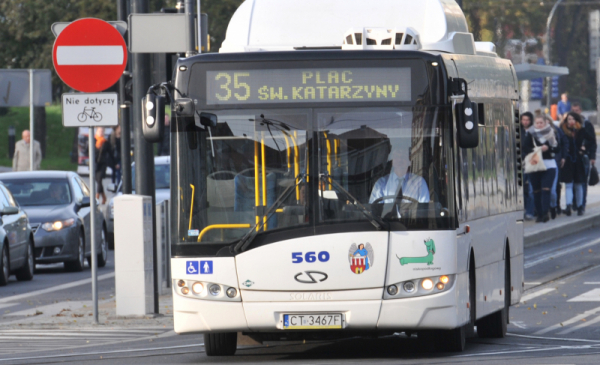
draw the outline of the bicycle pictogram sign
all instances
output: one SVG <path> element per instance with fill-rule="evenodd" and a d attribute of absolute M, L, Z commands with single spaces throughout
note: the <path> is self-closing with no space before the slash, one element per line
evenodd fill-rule
<path fill-rule="evenodd" d="M 84 109 L 82 113 L 78 114 L 77 118 L 79 122 L 83 122 L 82 123 L 86 121 L 88 117 L 92 119 L 96 122 L 100 122 L 102 119 L 102 114 L 98 112 L 95 111 L 96 107 L 84 107 Z"/>

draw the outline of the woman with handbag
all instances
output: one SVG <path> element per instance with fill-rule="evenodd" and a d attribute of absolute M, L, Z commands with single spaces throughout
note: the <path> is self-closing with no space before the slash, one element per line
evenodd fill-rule
<path fill-rule="evenodd" d="M 551 189 L 555 180 L 557 165 L 554 155 L 560 151 L 558 139 L 552 127 L 546 123 L 543 115 L 539 115 L 535 117 L 533 126 L 529 129 L 523 144 L 523 150 L 526 156 L 525 161 L 525 173 L 528 173 L 531 183 L 533 189 L 535 206 L 538 214 L 536 222 L 546 222 L 550 220 L 548 213 L 550 205 Z"/>
<path fill-rule="evenodd" d="M 561 173 L 560 181 L 565 183 L 565 190 L 567 207 L 565 211 L 566 215 L 570 217 L 573 206 L 573 191 L 575 189 L 576 203 L 578 215 L 583 215 L 583 185 L 587 183 L 585 167 L 587 163 L 583 160 L 587 157 L 584 145 L 584 141 L 588 138 L 586 129 L 583 126 L 583 122 L 580 115 L 573 112 L 569 112 L 566 119 L 561 125 L 561 129 L 565 133 L 569 140 L 569 150 L 566 156 L 566 161 Z"/>

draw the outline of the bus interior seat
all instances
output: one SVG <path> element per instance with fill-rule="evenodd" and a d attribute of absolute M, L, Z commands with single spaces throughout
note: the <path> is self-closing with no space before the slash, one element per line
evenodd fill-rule
<path fill-rule="evenodd" d="M 228 208 L 233 210 L 235 198 L 234 185 L 234 180 L 236 173 L 232 171 L 218 171 L 207 176 L 207 197 L 210 207 L 219 208 Z"/>

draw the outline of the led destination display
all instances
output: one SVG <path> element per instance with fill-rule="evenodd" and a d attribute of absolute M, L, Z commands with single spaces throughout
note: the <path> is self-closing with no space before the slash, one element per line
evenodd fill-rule
<path fill-rule="evenodd" d="M 334 68 L 303 69 L 240 70 L 224 71 L 207 71 L 207 105 L 254 104 L 291 103 L 340 102 L 396 101 L 405 102 L 411 101 L 411 68 Z"/>

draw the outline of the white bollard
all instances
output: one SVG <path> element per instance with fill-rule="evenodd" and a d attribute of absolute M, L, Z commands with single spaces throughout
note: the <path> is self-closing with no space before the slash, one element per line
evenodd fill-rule
<path fill-rule="evenodd" d="M 116 317 L 131 316 L 145 316 L 154 312 L 153 291 L 153 260 L 152 237 L 152 200 L 150 196 L 130 195 L 122 195 L 114 199 L 115 278 L 116 298 Z"/>

